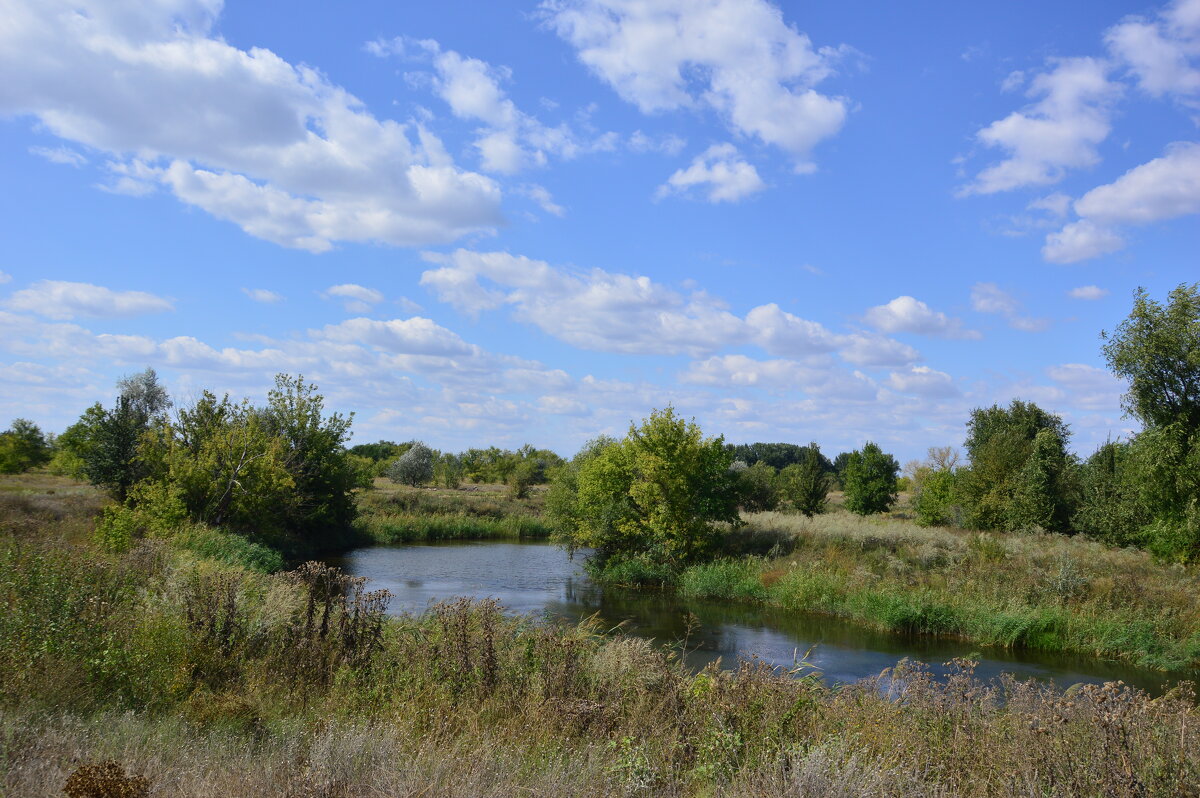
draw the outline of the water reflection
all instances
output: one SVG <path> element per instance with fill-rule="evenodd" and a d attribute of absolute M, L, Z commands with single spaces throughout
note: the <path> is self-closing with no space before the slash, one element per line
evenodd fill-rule
<path fill-rule="evenodd" d="M 385 588 L 394 594 L 390 607 L 393 612 L 420 612 L 432 602 L 459 596 L 494 598 L 511 611 L 573 621 L 596 615 L 603 629 L 621 628 L 626 633 L 683 648 L 686 661 L 696 669 L 717 660 L 732 666 L 739 657 L 757 656 L 771 664 L 789 667 L 811 647 L 808 659 L 829 683 L 853 682 L 876 674 L 905 657 L 933 664 L 935 673 L 945 673 L 943 663 L 957 656 L 980 659 L 976 674 L 985 680 L 1007 672 L 1022 678 L 1046 679 L 1062 686 L 1080 682 L 1099 682 L 1120 679 L 1156 694 L 1183 677 L 1080 657 L 986 649 L 957 641 L 883 633 L 831 618 L 742 604 L 681 600 L 663 593 L 602 588 L 589 580 L 580 568 L 581 560 L 571 560 L 563 550 L 545 543 L 474 542 L 363 548 L 329 561 L 350 573 L 371 578 L 371 588 Z"/>

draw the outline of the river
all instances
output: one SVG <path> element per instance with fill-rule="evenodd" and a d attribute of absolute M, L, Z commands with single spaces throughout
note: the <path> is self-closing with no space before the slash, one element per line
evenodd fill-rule
<path fill-rule="evenodd" d="M 581 568 L 582 561 L 545 542 L 487 542 L 366 547 L 327 560 L 350 574 L 369 578 L 370 589 L 388 589 L 393 595 L 388 609 L 394 613 L 421 612 L 431 602 L 461 596 L 496 599 L 510 611 L 572 621 L 596 615 L 605 629 L 621 628 L 624 632 L 681 648 L 689 665 L 699 668 L 718 658 L 729 667 L 740 657 L 757 656 L 773 665 L 790 666 L 808 651 L 807 660 L 829 684 L 852 682 L 876 674 L 905 657 L 930 664 L 935 673 L 945 672 L 941 664 L 957 656 L 980 660 L 975 674 L 987 680 L 1006 672 L 1023 679 L 1036 678 L 1064 687 L 1078 682 L 1097 683 L 1119 679 L 1156 695 L 1183 677 L 1080 656 L 986 648 L 956 640 L 881 632 L 831 617 L 738 603 L 687 600 L 655 591 L 603 588 L 590 580 Z"/>

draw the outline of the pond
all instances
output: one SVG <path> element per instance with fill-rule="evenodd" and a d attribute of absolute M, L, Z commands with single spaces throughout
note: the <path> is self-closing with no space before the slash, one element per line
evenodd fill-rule
<path fill-rule="evenodd" d="M 351 574 L 369 578 L 369 588 L 391 591 L 390 612 L 422 612 L 431 602 L 461 596 L 496 599 L 511 612 L 575 621 L 596 615 L 605 630 L 619 627 L 626 633 L 682 648 L 687 664 L 698 669 L 719 658 L 725 666 L 733 666 L 739 657 L 756 656 L 773 665 L 788 666 L 811 649 L 807 659 L 830 684 L 856 681 L 876 674 L 905 657 L 929 663 L 937 674 L 945 671 L 941 664 L 957 656 L 980 660 L 975 674 L 987 680 L 1006 672 L 1023 679 L 1034 678 L 1065 687 L 1078 682 L 1096 683 L 1120 679 L 1156 695 L 1184 677 L 1080 656 L 986 648 L 956 640 L 881 632 L 831 617 L 737 603 L 688 600 L 660 592 L 601 587 L 586 577 L 579 557 L 572 559 L 564 550 L 543 542 L 485 542 L 363 547 L 327 561 Z"/>

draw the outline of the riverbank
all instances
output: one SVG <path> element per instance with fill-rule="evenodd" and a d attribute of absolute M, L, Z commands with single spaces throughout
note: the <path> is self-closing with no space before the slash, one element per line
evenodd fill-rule
<path fill-rule="evenodd" d="M 563 795 L 761 796 L 789 795 L 1187 795 L 1200 780 L 1200 713 L 1186 688 L 1156 699 L 1121 685 L 1083 686 L 1065 694 L 1031 683 L 978 681 L 964 661 L 945 682 L 908 666 L 861 683 L 830 690 L 815 679 L 747 662 L 732 672 L 691 672 L 666 650 L 642 640 L 601 633 L 592 623 L 550 624 L 505 614 L 494 602 L 445 602 L 420 615 L 388 617 L 385 596 L 364 591 L 362 583 L 315 564 L 287 573 L 263 574 L 149 540 L 120 555 L 44 535 L 0 534 L 0 592 L 9 608 L 0 625 L 0 791 L 17 796 L 59 795 L 68 779 L 126 786 L 128 795 L 452 796 Z"/>
<path fill-rule="evenodd" d="M 1146 551 L 1113 548 L 1079 537 L 1042 534 L 998 534 L 920 527 L 899 518 L 860 518 L 842 511 L 810 518 L 774 513 L 750 515 L 746 528 L 730 534 L 736 547 L 739 537 L 776 541 L 787 551 L 779 556 L 730 558 L 688 568 L 678 577 L 677 590 L 689 597 L 761 602 L 796 611 L 827 613 L 889 631 L 956 636 L 981 645 L 1069 652 L 1127 661 L 1142 667 L 1173 670 L 1200 668 L 1200 579 L 1195 568 L 1156 563 Z"/>
<path fill-rule="evenodd" d="M 389 544 L 459 540 L 517 539 L 526 538 L 544 539 L 550 537 L 551 529 L 543 519 L 544 487 L 535 485 L 524 499 L 511 496 L 507 487 L 502 485 L 463 485 L 457 488 L 413 487 L 396 484 L 378 477 L 372 488 L 359 494 L 357 499 L 358 517 L 353 526 L 360 539 L 370 543 Z"/>

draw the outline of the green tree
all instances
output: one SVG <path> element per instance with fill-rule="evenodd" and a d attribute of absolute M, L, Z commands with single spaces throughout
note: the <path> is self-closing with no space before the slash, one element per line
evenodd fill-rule
<path fill-rule="evenodd" d="M 1061 438 L 1051 429 L 1041 429 L 1035 436 L 1030 453 L 1013 483 L 1013 495 L 1008 507 L 1007 528 L 1016 530 L 1037 528 L 1062 533 L 1070 530 L 1069 521 L 1073 510 L 1070 463 Z"/>
<path fill-rule="evenodd" d="M 824 512 L 832 480 L 828 460 L 821 455 L 817 443 L 811 443 L 806 448 L 808 452 L 807 456 L 802 456 L 799 461 L 787 466 L 780 471 L 778 480 L 783 498 L 791 502 L 794 508 L 808 517 Z"/>
<path fill-rule="evenodd" d="M 386 470 L 386 476 L 394 482 L 416 487 L 426 483 L 434 477 L 434 463 L 436 456 L 432 449 L 420 441 L 414 443 Z"/>
<path fill-rule="evenodd" d="M 882 451 L 879 446 L 868 441 L 861 450 L 850 453 L 843 472 L 843 478 L 846 508 L 857 514 L 865 515 L 887 511 L 897 499 L 897 481 L 899 465 L 893 456 Z"/>
<path fill-rule="evenodd" d="M 577 458 L 576 468 L 559 469 L 559 482 L 573 482 L 573 490 L 556 483 L 550 508 L 561 539 L 571 546 L 593 548 L 600 566 L 627 559 L 638 559 L 670 570 L 705 557 L 712 552 L 719 535 L 717 524 L 738 521 L 736 480 L 730 470 L 731 457 L 720 438 L 705 438 L 697 424 L 680 419 L 670 407 L 653 413 L 639 425 L 631 425 L 628 435 L 620 442 L 600 444 Z"/>
<path fill-rule="evenodd" d="M 1043 438 L 1045 445 L 1062 453 L 1062 457 L 1051 457 L 1041 465 L 1059 469 L 1047 477 L 1053 488 L 1062 491 L 1056 500 L 1065 509 L 1054 518 L 1069 517 L 1071 509 L 1070 478 L 1066 472 L 1072 462 L 1065 452 L 1071 431 L 1060 417 L 1045 411 L 1032 402 L 1013 400 L 1008 407 L 993 406 L 973 410 L 967 425 L 967 438 L 964 445 L 970 461 L 970 468 L 960 476 L 959 487 L 966 515 L 966 524 L 972 528 L 998 530 L 1011 528 L 1017 517 L 1024 518 L 1025 509 L 1019 511 L 1013 506 L 1018 490 L 1025 490 L 1025 498 L 1029 498 L 1030 482 L 1036 476 L 1024 471 L 1033 453 L 1038 434 L 1043 431 L 1050 433 L 1053 440 Z M 1049 449 L 1044 449 L 1043 454 L 1049 455 Z"/>
<path fill-rule="evenodd" d="M 51 456 L 51 448 L 40 428 L 31 421 L 18 417 L 11 424 L 8 430 L 0 434 L 0 473 L 20 473 L 42 465 L 48 462 Z"/>
<path fill-rule="evenodd" d="M 105 411 L 101 403 L 95 403 L 84 412 L 79 419 L 55 439 L 55 451 L 49 467 L 52 473 L 63 475 L 82 480 L 87 478 L 86 463 L 95 444 L 96 432 L 105 415 Z"/>
<path fill-rule="evenodd" d="M 765 462 L 760 461 L 748 466 L 744 462 L 734 461 L 733 472 L 737 479 L 737 484 L 740 497 L 740 507 L 747 512 L 763 512 L 776 509 L 780 500 L 779 490 L 776 482 L 777 474 L 776 469 Z"/>
<path fill-rule="evenodd" d="M 80 419 L 93 424 L 87 434 L 87 444 L 83 451 L 83 472 L 89 481 L 104 488 L 119 501 L 125 500 L 131 487 L 147 475 L 139 456 L 139 447 L 143 436 L 150 428 L 151 424 L 161 420 L 170 404 L 165 388 L 160 384 L 154 369 L 148 368 L 141 373 L 124 378 L 118 382 L 118 396 L 112 409 L 102 411 L 96 419 Z"/>
<path fill-rule="evenodd" d="M 349 438 L 353 415 L 325 414 L 324 399 L 314 384 L 305 382 L 303 377 L 278 374 L 262 415 L 266 433 L 280 439 L 284 452 L 284 463 L 295 485 L 294 500 L 287 505 L 286 527 L 318 545 L 336 538 L 349 527 L 356 514 L 354 491 L 369 485 L 363 472 L 356 468 L 344 445 Z"/>

